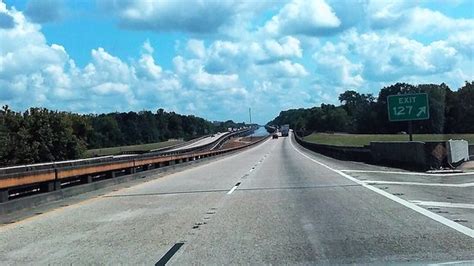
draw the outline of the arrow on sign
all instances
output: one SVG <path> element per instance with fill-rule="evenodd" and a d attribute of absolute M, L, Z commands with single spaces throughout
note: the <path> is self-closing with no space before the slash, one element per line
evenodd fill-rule
<path fill-rule="evenodd" d="M 422 107 L 421 107 L 417 110 L 419 110 L 416 116 L 418 117 L 422 116 L 420 115 L 424 113 L 425 114 L 426 114 L 426 110 L 427 112 L 426 107 L 426 106 Z"/>

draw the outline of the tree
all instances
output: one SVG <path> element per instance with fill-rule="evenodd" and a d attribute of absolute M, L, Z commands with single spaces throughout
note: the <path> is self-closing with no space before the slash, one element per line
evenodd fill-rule
<path fill-rule="evenodd" d="M 354 91 L 347 91 L 339 95 L 339 100 L 350 119 L 348 127 L 349 132 L 358 133 L 365 133 L 370 130 L 374 113 L 372 112 L 373 104 L 375 99 L 372 94 L 360 94 Z"/>
<path fill-rule="evenodd" d="M 204 119 L 193 116 L 186 116 L 160 109 L 155 113 L 148 111 L 121 113 L 113 113 L 97 115 L 82 115 L 48 110 L 44 108 L 31 108 L 23 113 L 11 111 L 7 105 L 0 110 L 0 165 L 25 164 L 81 158 L 87 148 L 99 148 L 156 142 L 166 140 L 170 138 L 193 138 L 218 131 L 218 126 Z M 235 123 L 231 120 L 224 122 L 218 122 L 217 125 L 225 125 L 221 131 L 225 131 L 229 127 L 243 127 L 245 123 Z"/>
<path fill-rule="evenodd" d="M 430 119 L 428 120 L 418 121 L 414 123 L 415 130 L 419 133 L 430 133 L 441 134 L 445 132 L 446 114 L 446 95 L 452 90 L 445 84 L 443 83 L 439 85 L 435 84 L 422 84 L 417 86 L 418 92 L 424 92 L 428 94 L 429 107 Z"/>
<path fill-rule="evenodd" d="M 464 133 L 474 133 L 474 81 L 470 82 L 466 81 L 464 86 L 457 91 L 458 109 L 457 113 L 458 115 L 455 120 L 454 129 L 455 132 Z"/>
<path fill-rule="evenodd" d="M 343 131 L 353 133 L 395 133 L 407 130 L 407 122 L 392 122 L 388 121 L 387 97 L 393 95 L 424 92 L 428 94 L 430 109 L 430 119 L 426 120 L 413 122 L 414 133 L 474 133 L 474 81 L 466 82 L 465 85 L 457 91 L 453 91 L 445 84 L 421 84 L 416 86 L 404 83 L 398 83 L 382 88 L 376 100 L 371 94 L 363 94 L 350 90 L 339 95 L 340 106 L 323 104 L 319 107 L 294 109 L 283 111 L 267 125 L 276 125 L 289 124 L 294 129 L 298 130 L 302 128 L 313 132 L 336 131 Z"/>

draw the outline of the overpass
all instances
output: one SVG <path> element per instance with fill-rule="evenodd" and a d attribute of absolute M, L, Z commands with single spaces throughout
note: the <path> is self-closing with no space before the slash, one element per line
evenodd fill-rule
<path fill-rule="evenodd" d="M 265 139 L 254 145 L 202 160 L 172 172 L 146 175 L 142 178 L 41 205 L 30 210 L 4 215 L 1 219 L 4 223 L 0 228 L 0 258 L 4 264 L 165 264 L 177 265 L 190 264 L 281 264 L 424 263 L 454 263 L 462 261 L 467 264 L 474 262 L 474 218 L 473 173 L 433 175 L 328 158 L 300 147 L 291 134 L 288 138 Z"/>
<path fill-rule="evenodd" d="M 170 150 L 167 151 L 177 151 L 185 149 L 193 148 L 198 147 L 205 146 L 218 140 L 218 139 L 227 135 L 231 133 L 229 132 L 219 132 L 217 133 L 206 137 L 198 140 L 198 141 L 182 146 L 170 149 Z"/>

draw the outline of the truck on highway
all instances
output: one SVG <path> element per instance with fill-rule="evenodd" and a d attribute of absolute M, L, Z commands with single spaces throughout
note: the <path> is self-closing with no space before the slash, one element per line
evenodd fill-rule
<path fill-rule="evenodd" d="M 289 132 L 289 125 L 287 124 L 283 125 L 280 128 L 281 136 L 284 137 L 288 136 Z"/>

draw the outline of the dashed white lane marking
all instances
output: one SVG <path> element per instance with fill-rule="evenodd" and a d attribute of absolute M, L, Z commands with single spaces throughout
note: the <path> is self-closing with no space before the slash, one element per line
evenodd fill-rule
<path fill-rule="evenodd" d="M 227 192 L 227 195 L 229 195 L 233 193 L 237 188 L 239 186 L 234 186 L 231 190 Z"/>
<path fill-rule="evenodd" d="M 248 173 L 243 176 L 242 178 L 245 178 L 250 175 L 249 174 L 255 170 L 258 165 L 262 163 L 265 159 L 266 158 L 261 158 L 263 159 L 259 159 L 261 160 L 259 161 L 250 169 Z M 241 183 L 239 182 L 238 184 L 234 186 L 231 190 L 227 192 L 227 195 L 229 195 L 233 193 L 238 187 Z"/>
<path fill-rule="evenodd" d="M 344 177 L 368 189 L 402 205 L 415 211 L 423 215 L 449 227 L 455 230 L 472 238 L 474 238 L 474 230 L 455 222 L 444 217 L 429 211 L 417 205 L 402 199 L 382 190 L 375 187 L 367 184 L 339 170 L 333 168 L 308 156 L 296 148 L 293 143 L 292 137 L 289 142 L 293 149 L 304 157 Z"/>
<path fill-rule="evenodd" d="M 440 202 L 426 201 L 413 200 L 409 201 L 417 205 L 425 206 L 442 207 L 453 208 L 457 208 L 474 209 L 474 204 L 460 203 Z"/>
<path fill-rule="evenodd" d="M 462 188 L 473 187 L 474 183 L 465 183 L 455 184 L 435 183 L 430 183 L 412 182 L 408 182 L 388 181 L 384 181 L 366 180 L 361 181 L 370 185 L 384 184 L 403 185 L 427 186 L 450 187 L 457 187 Z"/>
<path fill-rule="evenodd" d="M 367 173 L 388 174 L 406 175 L 419 176 L 441 176 L 445 177 L 454 176 L 459 176 L 474 175 L 474 172 L 458 173 L 451 173 L 439 174 L 427 173 L 409 172 L 389 171 L 366 170 L 365 170 L 338 170 L 342 172 L 355 173 Z"/>

